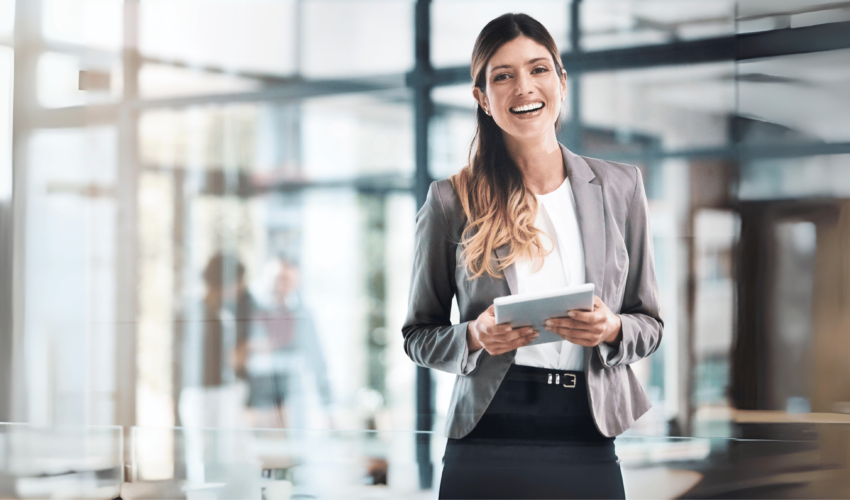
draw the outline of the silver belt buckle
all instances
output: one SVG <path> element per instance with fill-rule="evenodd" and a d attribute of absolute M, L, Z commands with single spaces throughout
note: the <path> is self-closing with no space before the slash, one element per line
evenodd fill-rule
<path fill-rule="evenodd" d="M 567 373 L 562 376 L 564 376 L 564 381 L 562 385 L 561 382 L 561 374 L 554 374 L 554 385 L 560 385 L 566 388 L 576 388 L 576 375 Z M 548 376 L 548 384 L 553 384 L 553 374 L 549 373 Z"/>

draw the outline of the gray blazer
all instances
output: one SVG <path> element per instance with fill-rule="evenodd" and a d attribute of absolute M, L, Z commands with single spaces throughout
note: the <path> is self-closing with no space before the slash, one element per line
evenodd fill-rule
<path fill-rule="evenodd" d="M 578 156 L 561 146 L 568 177 L 574 194 L 586 263 L 586 281 L 596 284 L 596 293 L 622 321 L 622 339 L 618 346 L 601 345 L 585 351 L 590 404 L 599 431 L 606 436 L 615 436 L 623 432 L 652 406 L 629 365 L 649 355 L 657 349 L 662 337 L 663 323 L 659 314 L 659 305 L 645 192 L 640 171 L 634 166 Z M 408 314 L 402 330 L 405 352 L 419 365 L 457 374 L 448 414 L 446 433 L 449 438 L 461 438 L 471 432 L 488 406 L 515 357 L 516 350 L 496 356 L 482 352 L 472 370 L 463 370 L 468 354 L 466 339 L 467 323 L 476 319 L 498 297 L 516 293 L 516 275 L 513 265 L 507 268 L 502 279 L 487 275 L 471 280 L 460 261 L 462 232 L 467 223 L 457 195 L 449 180 L 432 182 L 426 202 L 417 215 L 415 253 Z M 453 297 L 457 298 L 461 324 L 452 325 L 450 319 Z M 495 256 L 504 257 L 510 252 L 507 245 L 495 250 Z"/>

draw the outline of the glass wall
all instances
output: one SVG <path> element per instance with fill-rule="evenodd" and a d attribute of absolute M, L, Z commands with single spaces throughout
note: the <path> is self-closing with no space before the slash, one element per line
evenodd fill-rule
<path fill-rule="evenodd" d="M 418 423 L 416 368 L 403 351 L 400 329 L 406 314 L 418 197 L 431 179 L 446 178 L 466 164 L 476 122 L 467 65 L 475 36 L 487 21 L 506 11 L 524 11 L 544 21 L 562 50 L 570 83 L 560 140 L 577 153 L 638 165 L 646 182 L 665 332 L 661 350 L 632 367 L 653 401 L 653 409 L 633 426 L 632 435 L 736 436 L 741 410 L 828 412 L 850 396 L 825 380 L 832 373 L 848 374 L 829 351 L 847 317 L 843 302 L 824 300 L 850 282 L 841 272 L 848 211 L 850 44 L 817 31 L 847 21 L 846 8 L 822 2 L 625 1 L 432 1 L 417 21 L 417 2 L 404 0 L 334 1 L 328 0 L 232 1 L 0 0 L 0 192 L 2 244 L 0 271 L 12 293 L 0 296 L 15 313 L 2 326 L 13 347 L 0 361 L 10 367 L 10 420 L 52 424 L 413 430 Z M 729 49 L 784 31 L 824 42 L 751 56 Z M 432 373 L 437 430 L 443 423 L 455 377 Z M 416 51 L 417 26 L 425 25 L 427 49 Z M 416 128 L 417 110 L 428 113 L 428 127 Z"/>

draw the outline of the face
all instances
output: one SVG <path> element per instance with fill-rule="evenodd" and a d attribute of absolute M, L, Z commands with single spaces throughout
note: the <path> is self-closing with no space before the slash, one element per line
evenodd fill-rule
<path fill-rule="evenodd" d="M 486 67 L 486 85 L 484 91 L 477 87 L 473 91 L 474 96 L 484 110 L 489 112 L 499 127 L 506 133 L 518 139 L 527 139 L 553 133 L 555 123 L 559 116 L 562 99 L 566 94 L 566 76 L 564 72 L 559 72 L 554 63 L 552 56 L 544 46 L 525 36 L 521 36 L 501 46 L 491 58 Z"/>

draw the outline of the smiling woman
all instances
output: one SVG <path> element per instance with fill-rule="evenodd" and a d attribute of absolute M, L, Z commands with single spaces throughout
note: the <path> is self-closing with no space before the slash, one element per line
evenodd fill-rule
<path fill-rule="evenodd" d="M 649 400 L 628 365 L 656 351 L 662 334 L 644 186 L 636 167 L 574 155 L 556 141 L 567 80 L 555 41 L 541 24 L 525 14 L 504 14 L 486 25 L 475 42 L 472 60 L 473 95 L 478 103 L 476 133 L 468 164 L 450 179 L 434 182 L 417 219 L 417 241 L 408 315 L 403 330 L 406 352 L 417 364 L 457 374 L 447 418 L 448 439 L 439 498 L 624 498 L 624 489 L 613 440 L 650 408 Z M 530 345 L 540 334 L 527 326 L 495 323 L 492 300 L 501 296 L 559 289 L 593 282 L 596 295 L 592 311 L 563 311 L 562 317 L 539 318 L 558 341 Z M 451 324 L 451 299 L 457 300 L 461 323 Z"/>

